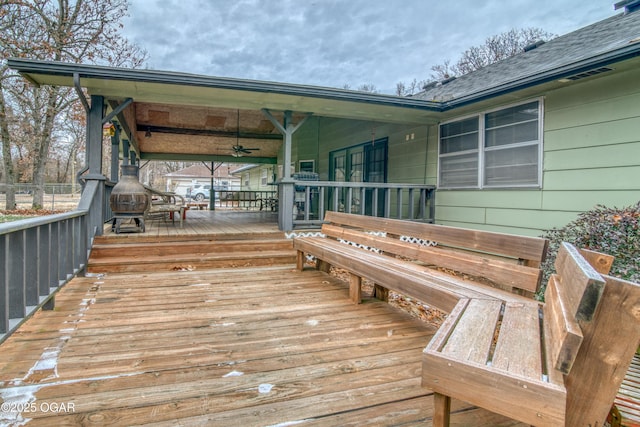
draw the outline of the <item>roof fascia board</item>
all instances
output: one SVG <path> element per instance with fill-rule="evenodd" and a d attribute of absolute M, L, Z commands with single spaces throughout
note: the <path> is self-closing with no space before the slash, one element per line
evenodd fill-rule
<path fill-rule="evenodd" d="M 449 111 L 453 109 L 492 98 L 564 78 L 579 73 L 620 62 L 640 56 L 640 43 L 636 43 L 621 49 L 557 68 L 522 79 L 445 102 L 443 111 Z"/>
<path fill-rule="evenodd" d="M 408 97 L 402 97 L 321 87 L 205 76 L 181 73 L 150 70 L 129 69 L 80 64 L 12 58 L 7 61 L 9 67 L 16 70 L 29 80 L 32 74 L 56 75 L 73 78 L 74 72 L 85 78 L 123 80 L 154 83 L 209 87 L 214 88 L 270 93 L 321 98 L 326 99 L 410 108 L 436 112 L 450 111 L 460 107 L 546 83 L 594 68 L 613 64 L 640 56 L 640 43 L 634 43 L 628 46 L 577 62 L 559 67 L 521 79 L 448 101 L 429 101 Z"/>
<path fill-rule="evenodd" d="M 116 68 L 92 65 L 48 61 L 32 60 L 20 58 L 9 58 L 7 62 L 8 66 L 17 71 L 29 80 L 34 80 L 32 74 L 54 75 L 72 78 L 75 72 L 82 78 L 114 80 L 207 87 L 212 88 L 269 93 L 319 98 L 344 101 L 410 108 L 431 111 L 441 111 L 443 103 L 406 97 L 345 90 L 341 89 L 251 80 L 216 77 L 182 73 L 151 70 Z"/>

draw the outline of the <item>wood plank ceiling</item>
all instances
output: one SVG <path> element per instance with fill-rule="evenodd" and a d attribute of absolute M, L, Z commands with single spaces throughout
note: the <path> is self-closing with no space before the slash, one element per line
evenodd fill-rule
<path fill-rule="evenodd" d="M 260 161 L 265 162 L 269 159 L 276 159 L 283 142 L 283 137 L 265 115 L 259 110 L 244 110 L 236 109 L 134 102 L 131 107 L 134 111 L 135 125 L 129 124 L 136 132 L 136 139 L 144 158 L 181 158 L 188 159 L 192 156 L 223 157 L 242 157 L 242 161 Z M 283 113 L 274 112 L 273 115 L 282 123 Z M 235 149 L 233 147 L 242 147 L 242 151 Z"/>

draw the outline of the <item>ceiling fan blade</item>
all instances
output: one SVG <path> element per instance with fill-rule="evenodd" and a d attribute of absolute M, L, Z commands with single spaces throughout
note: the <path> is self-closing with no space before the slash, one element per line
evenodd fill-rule
<path fill-rule="evenodd" d="M 241 154 L 239 153 L 249 154 L 253 151 L 259 150 L 259 148 L 246 148 L 241 145 L 235 145 L 231 148 L 233 148 L 234 153 Z"/>

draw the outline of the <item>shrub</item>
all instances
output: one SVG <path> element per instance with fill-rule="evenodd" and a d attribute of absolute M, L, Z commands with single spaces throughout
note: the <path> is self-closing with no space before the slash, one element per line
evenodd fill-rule
<path fill-rule="evenodd" d="M 608 208 L 599 204 L 595 209 L 580 214 L 576 220 L 559 229 L 547 230 L 542 237 L 549 239 L 549 249 L 547 258 L 542 267 L 544 272 L 543 286 L 545 286 L 550 275 L 555 270 L 553 266 L 560 243 L 564 241 L 574 244 L 577 248 L 584 248 L 616 256 L 611 271 L 611 275 L 640 284 L 640 202 L 636 205 L 620 209 L 616 208 Z M 538 297 L 542 299 L 544 288 L 539 292 Z"/>

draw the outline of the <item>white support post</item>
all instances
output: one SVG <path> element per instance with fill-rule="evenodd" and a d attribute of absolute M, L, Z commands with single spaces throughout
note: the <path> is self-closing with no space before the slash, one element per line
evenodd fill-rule
<path fill-rule="evenodd" d="M 284 137 L 284 155 L 283 176 L 279 183 L 279 198 L 278 221 L 280 230 L 287 231 L 291 231 L 293 227 L 294 186 L 290 170 L 292 147 L 292 136 L 306 121 L 311 116 L 308 114 L 298 123 L 294 125 L 292 122 L 292 111 L 284 111 L 284 123 L 281 125 L 268 109 L 262 109 L 263 113 Z"/>

